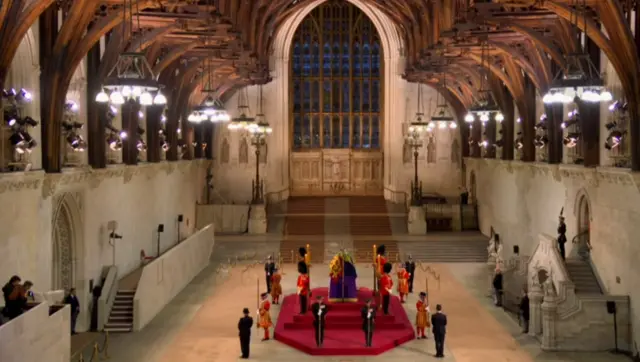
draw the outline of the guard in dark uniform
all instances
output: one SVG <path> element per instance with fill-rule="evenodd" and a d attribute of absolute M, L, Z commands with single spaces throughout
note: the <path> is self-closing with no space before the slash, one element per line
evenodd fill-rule
<path fill-rule="evenodd" d="M 314 327 L 316 343 L 318 347 L 322 347 L 324 339 L 324 332 L 326 323 L 325 318 L 328 311 L 328 308 L 324 301 L 322 296 L 318 296 L 315 303 L 313 304 L 311 308 L 314 318 Z"/>
<path fill-rule="evenodd" d="M 375 309 L 372 305 L 371 299 L 368 299 L 365 306 L 361 310 L 361 314 L 363 322 L 362 326 L 365 336 L 365 343 L 366 347 L 372 347 L 372 340 L 374 329 L 376 313 Z"/>
<path fill-rule="evenodd" d="M 243 312 L 244 316 L 239 319 L 238 326 L 239 334 L 241 350 L 242 356 L 241 354 L 240 358 L 245 359 L 249 359 L 250 347 L 251 331 L 253 324 L 253 319 L 249 315 L 249 309 L 244 307 Z"/>
<path fill-rule="evenodd" d="M 409 254 L 408 259 L 405 263 L 405 270 L 409 273 L 409 277 L 408 282 L 409 293 L 413 293 L 413 287 L 414 277 L 416 266 L 414 261 L 413 260 L 411 254 L 410 256 Z"/>
<path fill-rule="evenodd" d="M 275 264 L 271 255 L 269 255 L 265 264 L 264 271 L 265 269 L 265 274 L 267 289 L 267 293 L 271 293 L 271 278 L 274 273 L 275 269 Z"/>

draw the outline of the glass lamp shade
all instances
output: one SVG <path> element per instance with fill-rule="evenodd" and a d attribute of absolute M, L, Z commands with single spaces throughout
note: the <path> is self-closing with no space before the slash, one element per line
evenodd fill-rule
<path fill-rule="evenodd" d="M 466 123 L 473 123 L 475 120 L 475 116 L 471 113 L 470 112 L 466 114 L 464 119 Z"/>
<path fill-rule="evenodd" d="M 156 95 L 153 100 L 153 103 L 156 105 L 165 105 L 167 102 L 167 100 L 165 96 L 159 91 Z"/>
<path fill-rule="evenodd" d="M 140 105 L 147 106 L 152 105 L 153 103 L 153 98 L 151 94 L 149 92 L 145 91 L 140 95 L 139 100 Z"/>
<path fill-rule="evenodd" d="M 104 91 L 100 91 L 96 96 L 95 101 L 99 103 L 108 103 L 110 99 L 109 95 Z"/>
<path fill-rule="evenodd" d="M 110 102 L 115 105 L 121 105 L 125 103 L 125 100 L 123 96 L 118 90 L 114 91 L 110 94 L 109 99 Z"/>

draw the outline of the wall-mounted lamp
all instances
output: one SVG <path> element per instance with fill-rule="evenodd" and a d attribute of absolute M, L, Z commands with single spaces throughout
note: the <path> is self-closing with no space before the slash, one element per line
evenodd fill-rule
<path fill-rule="evenodd" d="M 178 243 L 181 241 L 180 226 L 183 221 L 184 221 L 184 217 L 183 214 L 179 214 L 177 220 L 177 236 L 178 236 L 177 241 Z"/>
<path fill-rule="evenodd" d="M 157 255 L 159 258 L 161 250 L 160 247 L 160 243 L 161 233 L 165 232 L 164 231 L 164 224 L 159 224 L 157 228 Z"/>
<path fill-rule="evenodd" d="M 119 234 L 116 231 L 118 224 L 116 221 L 109 221 L 107 225 L 107 229 L 110 231 L 109 236 L 109 243 L 112 247 L 112 265 L 115 266 L 116 264 L 116 240 L 124 238 Z"/>

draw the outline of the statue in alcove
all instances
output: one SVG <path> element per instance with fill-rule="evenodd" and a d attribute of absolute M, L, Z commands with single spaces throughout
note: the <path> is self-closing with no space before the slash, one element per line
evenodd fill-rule
<path fill-rule="evenodd" d="M 427 145 L 426 150 L 427 148 L 427 163 L 436 163 L 436 146 L 435 137 L 434 135 L 430 135 L 428 139 Z"/>
<path fill-rule="evenodd" d="M 268 147 L 266 143 L 260 147 L 260 151 L 259 162 L 262 163 L 266 163 L 267 161 Z"/>
<path fill-rule="evenodd" d="M 229 162 L 230 154 L 229 156 L 230 151 L 229 147 L 230 148 L 228 140 L 224 137 L 221 147 L 220 155 L 221 153 L 220 159 L 220 163 L 223 164 L 228 164 Z"/>
<path fill-rule="evenodd" d="M 239 145 L 239 163 L 242 164 L 247 164 L 248 162 L 248 144 L 246 138 L 242 138 L 242 139 Z"/>
<path fill-rule="evenodd" d="M 412 161 L 412 149 L 410 145 L 405 142 L 403 148 L 403 163 L 406 164 L 411 163 Z"/>
<path fill-rule="evenodd" d="M 459 166 L 460 162 L 460 145 L 457 139 L 458 138 L 454 138 L 452 143 L 451 146 L 451 161 L 453 165 Z"/>

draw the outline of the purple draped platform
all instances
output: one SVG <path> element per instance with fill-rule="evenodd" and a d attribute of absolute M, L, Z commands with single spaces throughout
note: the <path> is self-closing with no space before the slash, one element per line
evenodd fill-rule
<path fill-rule="evenodd" d="M 357 302 L 357 288 L 356 281 L 357 277 L 353 276 L 346 276 L 336 280 L 330 279 L 329 294 L 329 301 L 336 302 L 340 302 L 344 300 L 344 302 Z M 344 280 L 344 289 L 343 286 L 343 278 Z M 343 296 L 343 290 L 344 292 L 344 297 Z"/>

